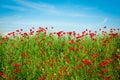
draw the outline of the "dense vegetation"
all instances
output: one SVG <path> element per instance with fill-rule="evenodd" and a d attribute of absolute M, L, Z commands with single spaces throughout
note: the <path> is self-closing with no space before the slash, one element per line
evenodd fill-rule
<path fill-rule="evenodd" d="M 96 31 L 87 30 L 87 29 L 80 34 L 75 32 L 76 31 L 68 32 L 61 31 L 57 32 L 51 32 L 46 28 L 41 28 L 41 27 L 37 30 L 35 32 L 34 28 L 30 28 L 30 32 L 26 33 L 21 29 L 20 30 L 16 30 L 16 32 L 11 32 L 6 35 L 2 36 L 0 36 L 0 80 L 120 80 L 120 36 L 119 29 L 115 29 L 111 28 L 109 32 L 104 30 L 106 30 L 106 25 L 105 27 Z"/>

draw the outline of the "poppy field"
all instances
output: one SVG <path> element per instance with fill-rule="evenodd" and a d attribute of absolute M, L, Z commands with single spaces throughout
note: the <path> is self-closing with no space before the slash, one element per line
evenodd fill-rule
<path fill-rule="evenodd" d="M 48 28 L 39 27 L 36 31 L 33 26 L 29 32 L 24 32 L 23 29 L 16 30 L 15 32 L 10 32 L 7 34 L 3 36 L 1 34 L 0 39 L 0 80 L 120 80 L 120 30 L 118 27 L 117 29 L 113 28 L 108 29 L 105 25 L 103 28 L 99 29 L 96 31 L 89 30 L 87 29 L 82 32 L 83 33 L 78 33 L 74 31 L 64 32 L 66 31 L 50 32 Z M 52 26 L 51 29 L 55 29 Z"/>

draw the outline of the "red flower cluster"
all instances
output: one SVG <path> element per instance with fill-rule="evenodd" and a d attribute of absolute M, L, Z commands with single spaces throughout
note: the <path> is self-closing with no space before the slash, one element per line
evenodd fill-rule
<path fill-rule="evenodd" d="M 82 63 L 86 65 L 89 65 L 90 64 L 90 60 L 86 59 L 87 60 L 83 60 Z"/>
<path fill-rule="evenodd" d="M 99 63 L 100 68 L 101 67 L 104 67 L 111 63 L 113 61 L 109 59 L 106 60 L 108 61 L 103 61 Z"/>
<path fill-rule="evenodd" d="M 15 73 L 20 73 L 21 71 L 21 69 L 20 68 L 16 68 L 16 69 L 12 71 Z"/>

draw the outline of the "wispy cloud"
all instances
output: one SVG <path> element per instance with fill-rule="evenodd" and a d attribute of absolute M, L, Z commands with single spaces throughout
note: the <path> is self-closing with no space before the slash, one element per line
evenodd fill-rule
<path fill-rule="evenodd" d="M 102 22 L 101 23 L 101 24 L 105 24 L 108 20 L 108 18 L 104 18 Z"/>
<path fill-rule="evenodd" d="M 19 11 L 17 10 L 21 11 L 25 11 L 25 8 L 17 6 L 9 5 L 4 5 L 1 7 L 9 9 L 15 10 Z"/>
<path fill-rule="evenodd" d="M 27 8 L 34 10 L 39 10 L 47 12 L 55 13 L 58 12 L 55 7 L 55 6 L 45 3 L 41 2 L 36 3 L 34 2 L 27 1 L 23 0 L 25 1 L 21 0 L 12 0 L 19 4 L 25 7 L 29 7 Z"/>
<path fill-rule="evenodd" d="M 42 2 L 37 2 L 39 3 L 33 2 L 22 0 L 12 0 L 19 4 L 23 6 L 24 7 L 30 8 L 28 9 L 33 11 L 35 10 L 39 11 L 37 10 L 42 11 L 50 15 L 61 16 L 76 17 L 98 17 L 96 16 L 95 16 L 87 14 L 80 13 L 79 11 L 77 12 L 72 13 L 74 12 L 71 13 L 71 11 L 67 11 L 67 9 L 65 10 L 64 11 L 64 7 L 66 7 L 66 5 L 61 6 L 61 8 L 63 8 L 62 10 L 60 9 L 55 5 Z M 76 9 L 80 8 L 82 11 L 87 11 L 90 10 L 88 11 L 92 10 L 91 11 L 96 9 L 97 8 L 89 7 L 81 7 L 79 6 L 75 7 L 77 6 L 72 6 Z M 69 10 L 71 8 L 68 7 Z"/>
<path fill-rule="evenodd" d="M 96 25 L 99 26 L 103 26 L 107 24 L 108 20 L 108 18 L 103 18 L 103 20 Z"/>

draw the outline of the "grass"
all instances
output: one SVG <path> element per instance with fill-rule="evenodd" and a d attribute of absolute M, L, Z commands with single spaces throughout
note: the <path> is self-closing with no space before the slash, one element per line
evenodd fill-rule
<path fill-rule="evenodd" d="M 80 34 L 79 34 L 75 32 L 66 32 L 62 31 L 58 32 L 54 32 L 48 33 L 48 31 L 50 31 L 45 28 L 40 28 L 34 32 L 34 28 L 30 29 L 30 32 L 28 33 L 23 32 L 22 29 L 18 30 L 15 31 L 17 32 L 11 32 L 4 36 L 0 36 L 0 80 L 119 80 L 120 78 L 120 67 L 119 69 L 120 63 L 120 36 L 119 29 L 110 29 L 110 33 L 105 31 L 106 27 L 104 27 L 103 30 L 99 30 L 98 32 L 93 32 L 87 29 Z"/>

